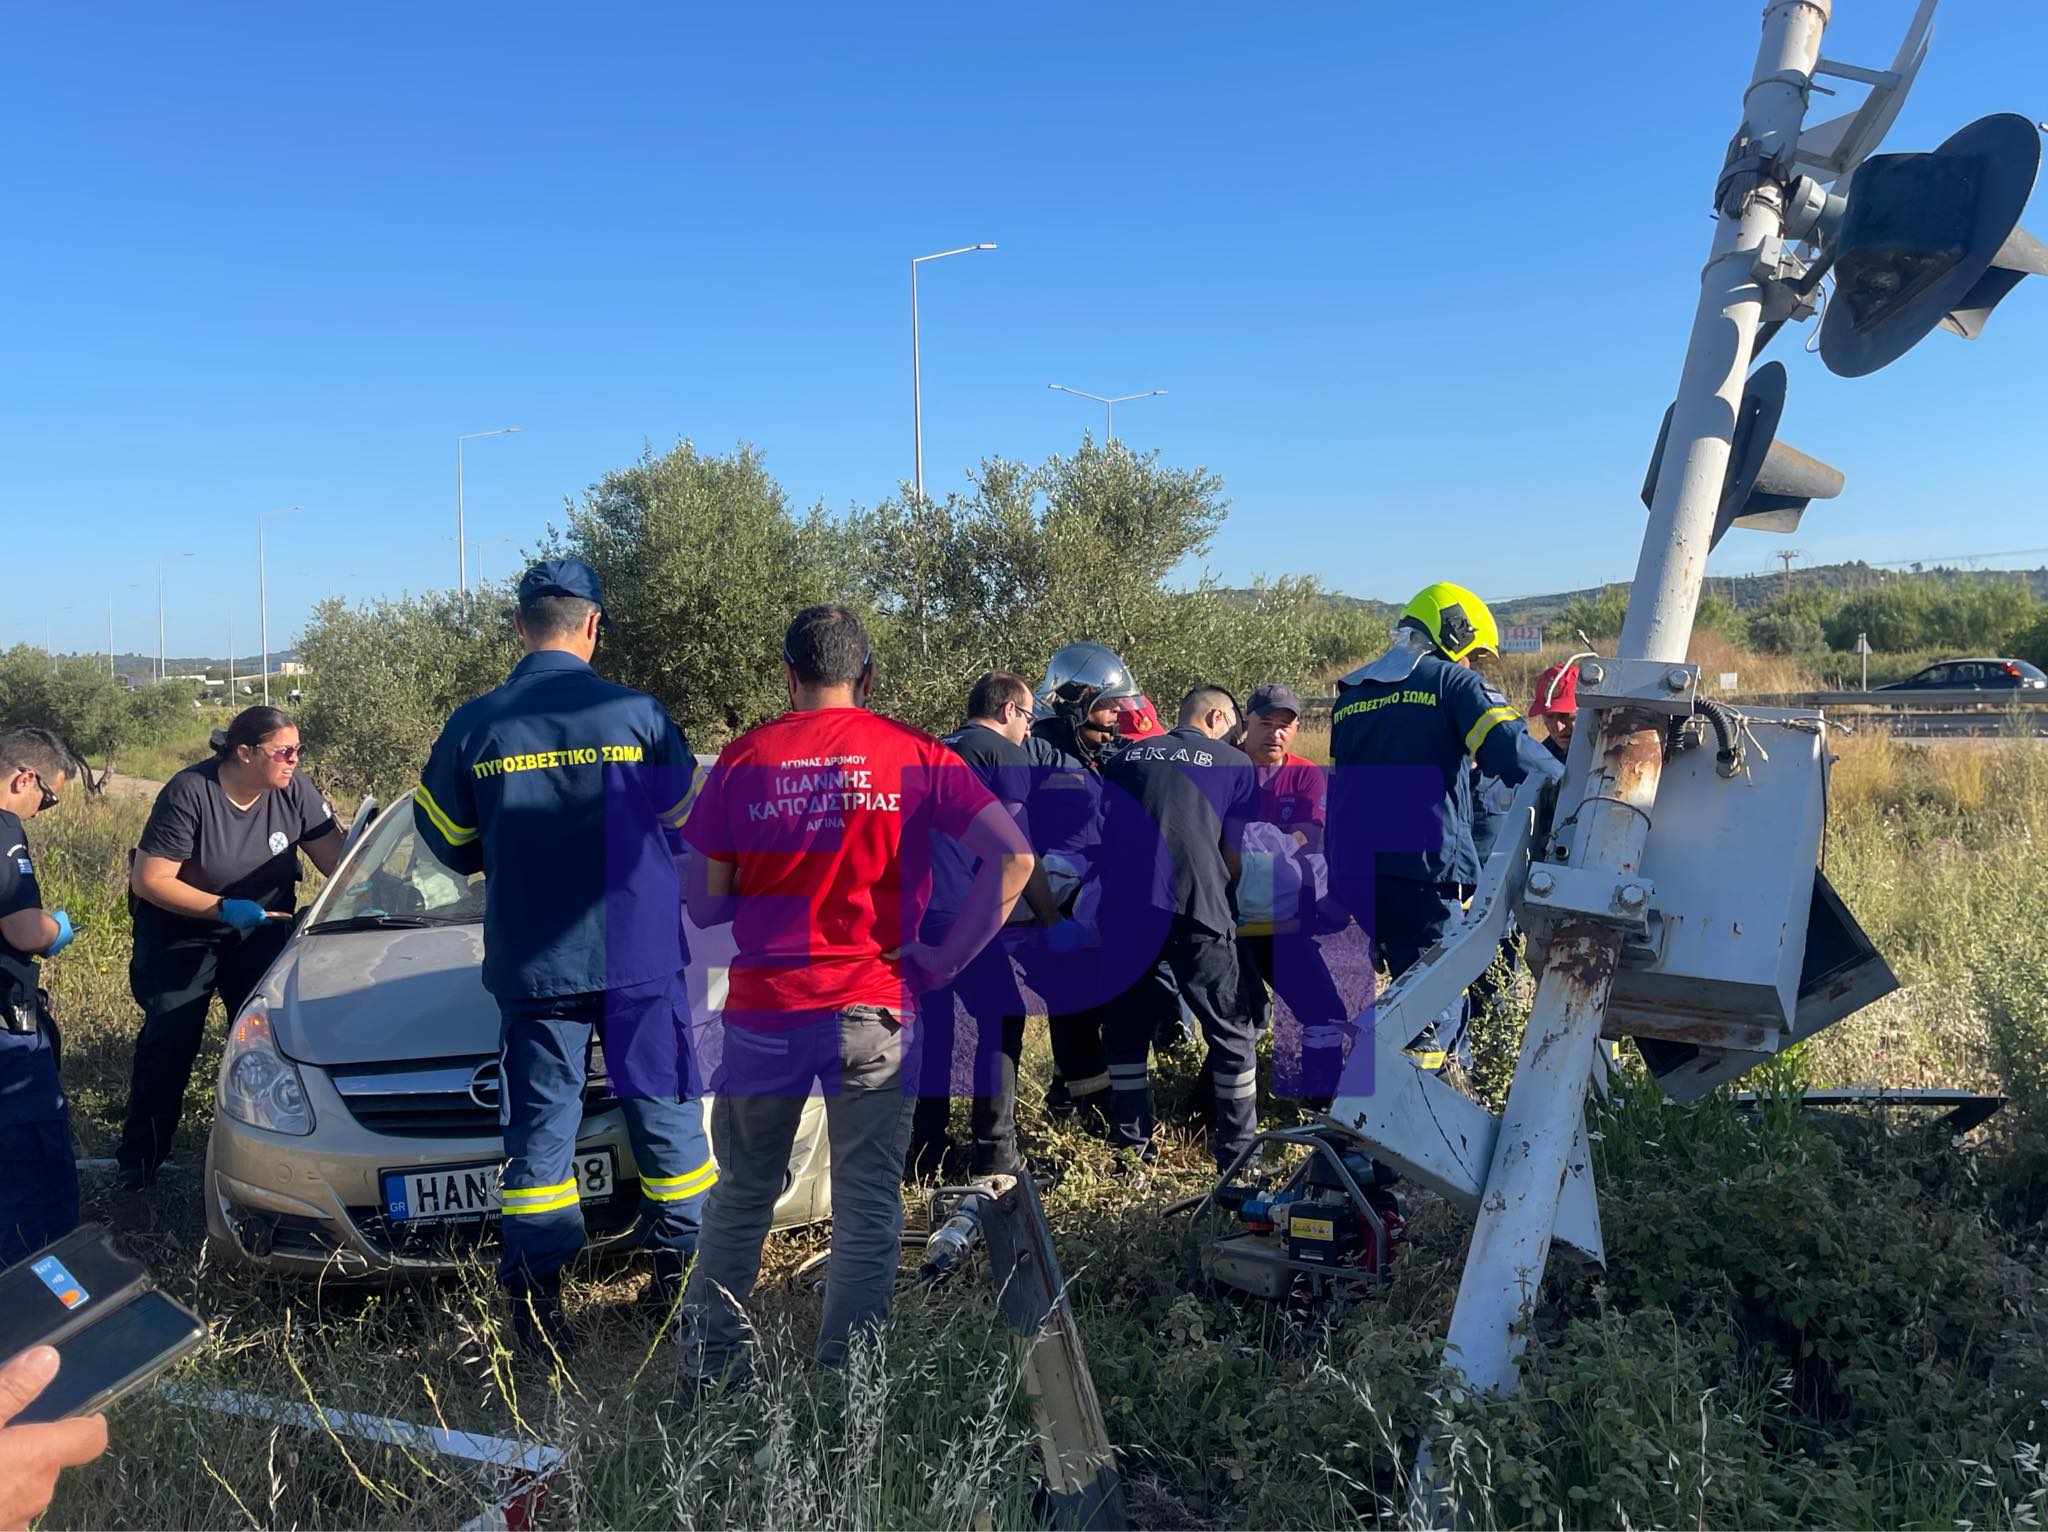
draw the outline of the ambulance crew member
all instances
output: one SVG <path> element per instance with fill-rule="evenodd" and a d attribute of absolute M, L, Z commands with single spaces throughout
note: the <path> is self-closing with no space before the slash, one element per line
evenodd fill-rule
<path fill-rule="evenodd" d="M 265 705 L 246 708 L 213 736 L 214 756 L 180 771 L 159 791 L 131 862 L 130 887 L 134 930 L 129 987 L 145 1018 L 135 1046 L 130 1097 L 117 1156 L 120 1184 L 132 1189 L 149 1186 L 172 1147 L 211 998 L 217 993 L 231 1025 L 290 936 L 301 848 L 323 876 L 334 872 L 345 844 L 330 805 L 310 779 L 298 772 L 300 734 L 287 714 Z"/>
<path fill-rule="evenodd" d="M 1102 814 L 1099 775 L 1103 759 L 1117 747 L 1141 693 L 1121 657 L 1103 645 L 1085 641 L 1066 644 L 1053 654 L 1035 693 L 1037 716 L 1026 744 L 1041 770 L 1029 806 L 1033 840 L 1061 909 L 1099 932 Z M 1099 945 L 1059 955 L 1037 945 L 1019 953 L 1025 981 L 1046 1001 L 1053 1073 L 1046 1104 L 1054 1119 L 1071 1117 L 1089 1131 L 1104 1131 L 1109 1085 L 1104 1039 L 1106 1006 L 1125 985 L 1111 979 Z"/>
<path fill-rule="evenodd" d="M 1323 853 L 1328 790 L 1321 766 L 1291 751 L 1303 704 L 1292 687 L 1275 684 L 1257 688 L 1247 701 L 1245 751 L 1253 763 L 1259 794 L 1242 853 L 1249 873 L 1254 855 L 1265 855 L 1272 907 L 1259 920 L 1240 923 L 1239 947 L 1254 1005 L 1263 1002 L 1265 985 L 1287 1005 L 1299 1030 L 1299 1063 L 1290 1069 L 1283 1058 L 1276 1068 L 1276 1085 L 1282 1093 L 1321 1101 L 1334 1091 L 1350 1014 L 1315 938 L 1316 904 L 1328 887 Z M 1250 915 L 1242 902 L 1248 890 L 1240 887 L 1240 916 Z"/>
<path fill-rule="evenodd" d="M 951 1105 L 961 1086 L 971 1098 L 969 1176 L 1016 1172 L 1022 1165 L 1015 1130 L 1015 1092 L 1027 1011 L 1006 940 L 991 941 L 950 984 L 917 998 L 920 1069 L 906 1180 L 932 1180 L 942 1172 L 950 1142 Z M 1034 713 L 1030 683 L 1012 672 L 990 671 L 976 682 L 968 698 L 966 721 L 943 740 L 1022 827 L 1024 809 L 1038 775 L 1025 744 Z M 919 938 L 928 946 L 943 946 L 971 885 L 976 865 L 954 838 L 939 836 L 933 845 L 933 889 Z M 1078 934 L 1072 922 L 1061 919 L 1041 868 L 1035 866 L 1011 923 L 1018 940 L 1048 942 L 1069 951 Z M 954 1056 L 956 1009 L 966 1013 L 976 1032 L 970 1078 L 959 1078 Z M 1016 924 L 1028 916 L 1047 931 L 1041 936 Z"/>
<path fill-rule="evenodd" d="M 0 733 L 0 891 L 0 1167 L 0 1268 L 15 1263 L 70 1231 L 79 1221 L 79 1191 L 69 1128 L 68 1107 L 59 1076 L 60 1044 L 55 1021 L 41 1000 L 35 957 L 54 958 L 74 939 L 67 912 L 45 910 L 24 822 L 57 805 L 74 761 L 69 749 L 56 735 L 40 728 L 17 728 Z"/>
<path fill-rule="evenodd" d="M 1517 712 L 1470 665 L 1475 656 L 1498 652 L 1498 627 L 1490 611 L 1471 591 L 1447 581 L 1427 586 L 1402 610 L 1389 651 L 1342 678 L 1333 712 L 1329 842 L 1334 891 L 1372 940 L 1376 957 L 1398 978 L 1447 932 L 1477 880 L 1478 863 L 1472 837 L 1468 760 L 1512 788 L 1526 773 L 1517 745 L 1525 731 Z M 1426 1056 L 1440 1052 L 1419 1036 Z"/>
<path fill-rule="evenodd" d="M 1106 1038 L 1111 1078 L 1111 1143 L 1150 1152 L 1153 1121 L 1147 1053 L 1166 1022 L 1177 1019 L 1183 998 L 1200 1026 L 1208 1046 L 1204 1069 L 1213 1096 L 1209 1144 L 1219 1166 L 1227 1166 L 1256 1132 L 1255 1030 L 1238 960 L 1231 892 L 1245 823 L 1257 809 L 1257 786 L 1251 761 L 1227 741 L 1240 725 L 1236 703 L 1221 687 L 1198 686 L 1182 700 L 1175 730 L 1128 745 L 1106 761 L 1105 904 L 1134 937 L 1148 911 L 1157 916 L 1147 948 L 1158 956 L 1121 1000 L 1110 1008 Z"/>
<path fill-rule="evenodd" d="M 585 1232 L 574 1163 L 593 1037 L 600 1041 L 640 1175 L 640 1240 L 652 1253 L 655 1279 L 649 1294 L 673 1305 L 696 1236 L 702 1198 L 717 1177 L 690 1077 L 676 830 L 689 807 L 696 776 L 695 760 L 667 712 L 652 697 L 600 678 L 590 666 L 603 618 L 598 579 L 586 563 L 568 559 L 537 562 L 519 581 L 516 625 L 526 653 L 502 686 L 457 708 L 435 743 L 414 800 L 414 820 L 424 843 L 459 873 L 486 873 L 483 980 L 501 1011 L 502 1253 L 499 1267 L 522 1347 L 540 1355 L 564 1343 L 559 1274 L 582 1246 Z"/>
<path fill-rule="evenodd" d="M 744 1370 L 745 1314 L 807 1096 L 820 1088 L 827 1116 L 834 1225 L 816 1357 L 823 1366 L 842 1365 L 853 1336 L 886 1320 L 899 1261 L 904 1214 L 900 1185 L 913 1114 L 912 997 L 951 985 L 998 932 L 1024 887 L 1034 863 L 1016 823 L 962 760 L 931 736 L 866 709 L 875 676 L 864 626 L 846 606 L 820 605 L 799 612 L 786 631 L 783 654 L 790 710 L 726 745 L 684 830 L 693 848 L 690 913 L 700 926 L 733 921 L 735 940 L 713 1114 L 724 1174 L 711 1195 L 684 1305 L 682 1384 L 687 1395 Z M 929 837 L 954 836 L 979 866 L 941 945 L 915 941 L 930 890 Z"/>

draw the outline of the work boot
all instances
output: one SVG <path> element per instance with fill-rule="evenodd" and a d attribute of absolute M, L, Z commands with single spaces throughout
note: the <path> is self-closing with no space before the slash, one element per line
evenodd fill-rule
<path fill-rule="evenodd" d="M 525 1290 L 509 1293 L 515 1339 L 520 1353 L 530 1358 L 549 1362 L 569 1351 L 571 1340 L 561 1302 L 558 1282 L 534 1284 Z"/>
<path fill-rule="evenodd" d="M 650 1251 L 652 1278 L 640 1296 L 642 1304 L 655 1310 L 664 1320 L 676 1311 L 684 1290 L 688 1268 L 693 1255 L 693 1251 L 659 1248 Z"/>

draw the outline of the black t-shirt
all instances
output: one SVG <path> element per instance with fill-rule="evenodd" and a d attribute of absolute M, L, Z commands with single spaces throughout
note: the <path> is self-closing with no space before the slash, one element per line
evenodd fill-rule
<path fill-rule="evenodd" d="M 994 730 L 970 721 L 942 741 L 968 766 L 1008 812 L 1014 814 L 1030 795 L 1034 776 L 1032 754 Z M 944 918 L 958 915 L 979 863 L 956 838 L 935 834 L 933 850 L 933 887 L 928 909 Z"/>
<path fill-rule="evenodd" d="M 336 830 L 332 809 L 306 775 L 295 773 L 285 789 L 267 790 L 246 810 L 235 807 L 220 784 L 218 758 L 182 769 L 160 790 L 138 845 L 140 853 L 180 862 L 180 880 L 199 890 L 222 897 L 254 900 L 270 910 L 289 912 L 293 907 L 293 891 L 301 871 L 295 849 L 302 843 L 319 839 Z"/>
<path fill-rule="evenodd" d="M 4 850 L 4 861 L 0 861 L 0 916 L 44 907 L 23 823 L 13 812 L 0 810 L 0 850 Z M 16 958 L 27 959 L 32 953 L 19 951 L 0 936 L 0 950 Z"/>
<path fill-rule="evenodd" d="M 1236 927 L 1223 846 L 1241 847 L 1244 823 L 1257 817 L 1259 796 L 1255 767 L 1245 753 L 1190 726 L 1127 745 L 1104 761 L 1107 813 L 1103 863 L 1107 897 L 1135 901 L 1175 912 L 1216 934 L 1229 935 Z"/>

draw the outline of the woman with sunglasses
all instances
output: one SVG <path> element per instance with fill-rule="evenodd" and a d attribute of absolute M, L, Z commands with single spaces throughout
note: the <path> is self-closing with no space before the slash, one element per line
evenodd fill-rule
<path fill-rule="evenodd" d="M 123 1186 L 147 1187 L 170 1150 L 187 1085 L 202 1041 L 208 1004 L 217 993 L 231 1023 L 291 934 L 301 849 L 324 876 L 339 864 L 344 839 L 321 792 L 298 772 L 299 732 L 286 713 L 263 705 L 245 709 L 213 737 L 214 757 L 179 771 L 159 792 L 133 858 L 130 884 L 134 929 L 130 990 L 145 1016 L 134 1054 L 130 1101 L 117 1157 Z"/>

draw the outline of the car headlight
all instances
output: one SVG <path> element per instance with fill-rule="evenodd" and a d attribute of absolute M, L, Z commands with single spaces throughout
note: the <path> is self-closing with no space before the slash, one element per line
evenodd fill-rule
<path fill-rule="evenodd" d="M 269 1131 L 298 1136 L 310 1135 L 314 1126 L 312 1113 L 297 1068 L 277 1051 L 266 1006 L 258 1000 L 246 1008 L 229 1032 L 219 1075 L 219 1109 L 235 1120 Z"/>

